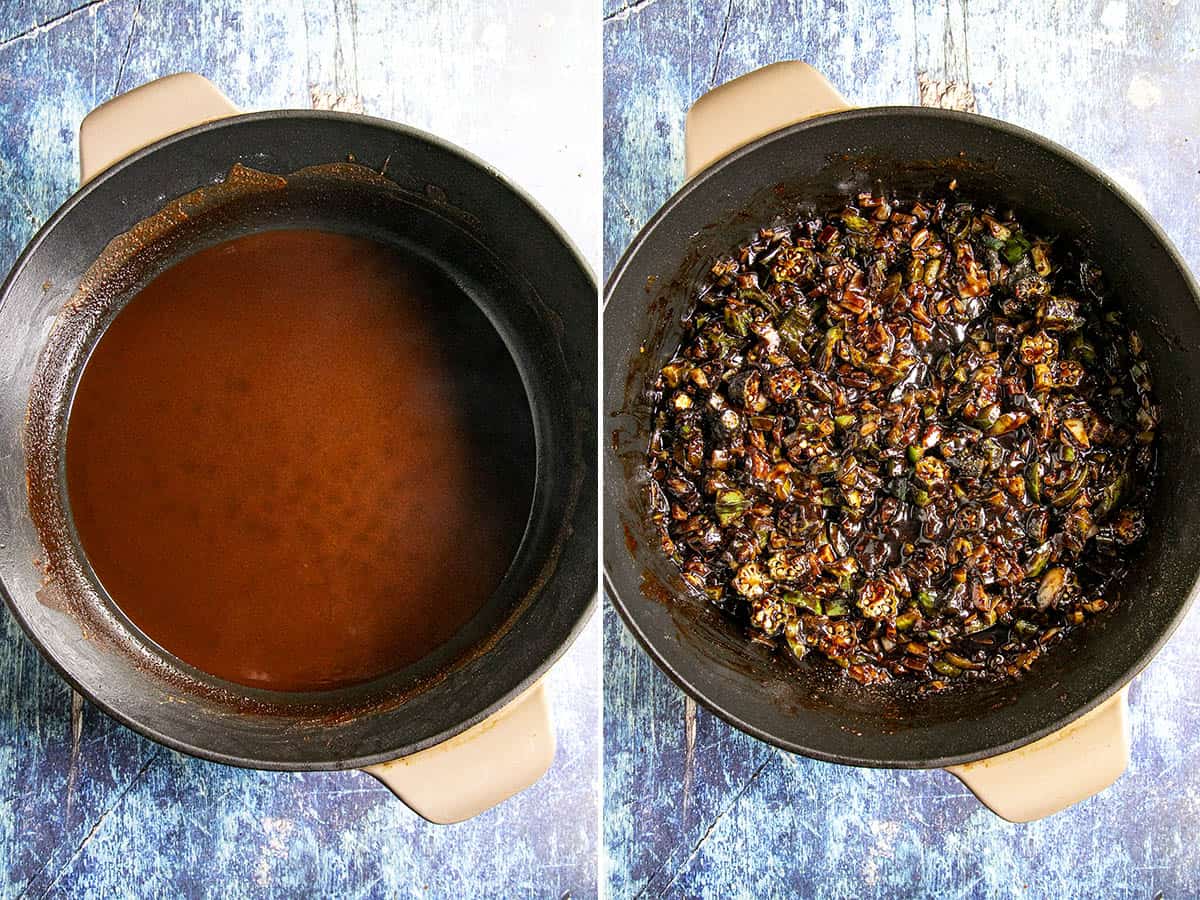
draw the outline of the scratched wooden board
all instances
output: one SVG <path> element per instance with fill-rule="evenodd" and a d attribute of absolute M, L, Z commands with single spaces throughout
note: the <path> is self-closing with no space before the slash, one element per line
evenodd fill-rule
<path fill-rule="evenodd" d="M 872 771 L 820 763 L 777 751 L 696 710 L 637 647 L 611 609 L 605 609 L 605 878 L 612 896 L 997 897 L 1185 897 L 1200 894 L 1200 775 L 1196 771 L 1200 708 L 1195 689 L 1200 670 L 1200 611 L 1194 613 L 1132 689 L 1133 761 L 1129 772 L 1107 793 L 1036 825 L 1016 826 L 997 819 L 945 772 Z M 1200 226 L 1193 210 L 1200 195 L 1200 115 L 1193 95 L 1200 78 L 1200 5 L 1187 2 L 1010 3 L 998 0 L 771 4 L 749 0 L 605 0 L 605 264 L 608 271 L 632 236 L 679 185 L 683 166 L 683 120 L 688 106 L 705 90 L 765 63 L 803 58 L 824 72 L 853 104 L 945 104 L 1005 119 L 1047 135 L 1104 167 L 1145 203 L 1197 271 L 1200 267 Z"/>
<path fill-rule="evenodd" d="M 0 616 L 0 896 L 372 897 L 595 896 L 599 799 L 599 616 L 551 675 L 559 745 L 554 768 L 535 788 L 468 824 L 440 828 L 421 821 L 368 776 L 356 773 L 282 774 L 242 771 L 185 758 L 138 737 L 77 699 L 44 663 L 5 611 Z M 331 106 L 387 117 L 430 130 L 479 154 L 534 193 L 599 267 L 599 10 L 592 2 L 546 8 L 536 2 L 278 3 L 21 0 L 4 4 L 0 25 L 0 270 L 5 272 L 37 227 L 70 195 L 77 181 L 76 129 L 88 110 L 122 90 L 175 71 L 190 70 L 206 75 L 243 108 Z"/>

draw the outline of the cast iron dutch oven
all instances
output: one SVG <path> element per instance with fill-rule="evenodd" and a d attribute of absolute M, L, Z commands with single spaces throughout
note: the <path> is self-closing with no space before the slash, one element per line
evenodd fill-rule
<path fill-rule="evenodd" d="M 286 770 L 337 769 L 383 765 L 373 770 L 424 815 L 443 821 L 467 817 L 531 782 L 548 767 L 554 741 L 537 681 L 582 629 L 594 601 L 596 564 L 595 281 L 567 237 L 532 200 L 479 160 L 435 137 L 386 121 L 333 112 L 273 111 L 239 115 L 211 85 L 196 76 L 176 76 L 142 87 L 93 113 L 80 131 L 84 179 L 104 168 L 61 207 L 25 249 L 0 293 L 0 579 L 8 606 L 41 652 L 71 684 L 107 713 L 148 737 L 186 753 L 233 765 Z M 81 551 L 50 561 L 31 518 L 26 466 L 36 454 L 61 453 L 69 394 L 81 366 L 42 358 L 47 336 L 59 310 L 81 290 L 109 298 L 96 315 L 108 321 L 137 288 L 186 253 L 250 231 L 284 227 L 314 228 L 370 237 L 412 250 L 452 278 L 484 311 L 517 363 L 534 421 L 536 485 L 528 524 L 511 570 L 484 609 L 450 644 L 414 666 L 368 684 L 325 693 L 275 693 L 236 686 L 190 668 L 140 635 L 99 587 Z M 29 484 L 65 505 L 63 479 L 33 473 Z M 150 139 L 204 119 L 212 119 L 125 155 Z M 37 399 L 25 424 L 35 378 Z M 391 770 L 386 762 L 411 757 Z"/>
<path fill-rule="evenodd" d="M 1147 664 L 1182 619 L 1200 572 L 1200 513 L 1191 486 L 1200 465 L 1200 432 L 1193 406 L 1200 393 L 1200 311 L 1196 283 L 1160 228 L 1112 181 L 1083 159 L 1028 131 L 976 115 L 920 107 L 849 109 L 822 77 L 801 63 L 783 63 L 749 74 L 701 99 L 688 117 L 689 180 L 636 236 L 607 281 L 604 315 L 605 362 L 604 549 L 606 588 L 624 621 L 656 663 L 692 697 L 732 725 L 781 748 L 823 760 L 862 766 L 910 768 L 974 766 L 1016 776 L 1017 786 L 981 783 L 989 776 L 969 767 L 953 769 L 993 808 L 1011 818 L 1035 818 L 1107 786 L 1124 767 L 1127 749 L 1123 686 Z M 1045 233 L 1068 235 L 1088 247 L 1142 332 L 1162 405 L 1161 479 L 1149 518 L 1149 543 L 1132 568 L 1118 610 L 1076 642 L 1060 647 L 1019 680 L 919 697 L 900 689 L 865 690 L 847 680 L 825 678 L 745 639 L 738 627 L 685 587 L 646 519 L 643 463 L 651 424 L 645 389 L 677 346 L 690 291 L 714 259 L 748 240 L 760 225 L 794 217 L 802 209 L 828 210 L 860 191 L 880 187 L 911 196 L 953 178 L 961 195 L 1017 210 Z M 1051 736 L 1093 709 L 1094 732 L 1055 762 L 1046 753 L 1015 768 L 991 765 L 999 755 L 1039 740 L 1038 749 L 1063 744 Z M 1021 782 L 1046 796 L 1041 801 L 1005 802 L 996 792 L 1017 792 Z M 1023 751 L 998 759 L 1020 763 Z M 1087 782 L 1061 790 L 1075 776 Z M 1111 771 L 1071 774 L 1099 766 Z"/>

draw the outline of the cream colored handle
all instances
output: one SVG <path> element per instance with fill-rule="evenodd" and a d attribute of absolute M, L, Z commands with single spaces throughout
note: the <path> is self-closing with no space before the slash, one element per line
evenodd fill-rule
<path fill-rule="evenodd" d="M 850 108 L 848 103 L 823 75 L 805 63 L 797 61 L 783 61 L 760 68 L 721 85 L 701 96 L 691 108 L 687 116 L 685 130 L 686 176 L 690 178 L 734 150 L 762 136 L 808 118 Z"/>
<path fill-rule="evenodd" d="M 994 757 L 946 769 L 958 778 L 993 812 L 1012 822 L 1030 822 L 1059 812 L 1108 788 L 1123 774 L 1129 765 L 1131 740 L 1128 712 L 1128 689 L 1127 685 L 1110 699 L 1064 728 L 1022 748 Z"/>
<path fill-rule="evenodd" d="M 239 110 L 207 79 L 193 73 L 180 73 L 155 80 L 115 97 L 90 112 L 81 123 L 79 144 L 80 152 L 81 184 L 143 147 L 170 135 L 199 124 L 237 114 Z"/>
<path fill-rule="evenodd" d="M 437 824 L 450 824 L 470 819 L 531 786 L 547 772 L 555 755 L 556 744 L 545 686 L 539 682 L 501 710 L 456 737 L 410 756 L 364 768 L 422 817 Z"/>

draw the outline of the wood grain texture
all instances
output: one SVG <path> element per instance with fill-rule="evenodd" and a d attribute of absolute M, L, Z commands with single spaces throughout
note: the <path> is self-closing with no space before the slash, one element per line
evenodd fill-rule
<path fill-rule="evenodd" d="M 1131 770 L 1111 790 L 1051 819 L 1025 826 L 1007 824 L 983 809 L 958 781 L 943 772 L 874 771 L 835 766 L 779 752 L 732 729 L 692 704 L 649 662 L 609 607 L 605 613 L 605 879 L 612 896 L 733 897 L 1180 897 L 1200 894 L 1200 849 L 1190 836 L 1200 823 L 1200 776 L 1196 775 L 1200 713 L 1194 687 L 1200 671 L 1200 609 L 1195 612 L 1131 690 L 1134 754 Z M 605 3 L 605 265 L 608 272 L 632 236 L 681 183 L 683 167 L 683 121 L 688 106 L 708 88 L 773 60 L 800 58 L 821 69 L 854 104 L 935 104 L 973 110 L 1039 131 L 1100 165 L 1142 200 L 1197 271 L 1200 266 L 1200 226 L 1193 209 L 1200 192 L 1200 114 L 1191 95 L 1200 79 L 1200 9 L 1195 3 L 1146 0 L 1017 4 L 986 0 L 752 2 L 748 0 L 647 0 Z"/>
<path fill-rule="evenodd" d="M 557 718 L 558 754 L 552 771 L 532 789 L 472 822 L 444 828 L 423 823 L 369 777 L 358 773 L 282 774 L 245 771 L 199 762 L 145 741 L 76 698 L 27 641 L 7 612 L 0 612 L 0 896 L 358 897 L 595 896 L 599 770 L 599 616 L 549 677 Z M 104 0 L 20 0 L 5 4 L 0 40 L 0 271 L 6 271 L 31 235 L 77 185 L 77 126 L 87 111 L 119 91 L 183 69 L 205 74 L 244 109 L 316 106 L 365 111 L 429 130 L 482 156 L 542 202 L 599 267 L 599 9 L 590 3 L 558 4 L 552 10 L 536 2 L 303 2 Z"/>

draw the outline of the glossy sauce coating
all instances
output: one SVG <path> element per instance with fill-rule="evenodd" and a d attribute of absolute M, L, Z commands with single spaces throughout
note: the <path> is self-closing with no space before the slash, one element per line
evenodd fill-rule
<path fill-rule="evenodd" d="M 907 679 L 932 690 L 993 677 L 1017 677 L 1070 632 L 1117 603 L 1128 562 L 1142 547 L 1156 463 L 1155 435 L 1160 415 L 1141 338 L 1106 287 L 1100 268 L 1067 239 L 1046 240 L 1025 229 L 1014 215 L 948 195 L 912 200 L 864 192 L 840 211 L 762 228 L 750 242 L 714 262 L 684 323 L 684 340 L 654 384 L 655 426 L 648 450 L 648 506 L 666 552 L 691 586 L 748 625 L 750 640 L 831 662 L 863 685 Z"/>
<path fill-rule="evenodd" d="M 195 254 L 163 273 L 128 303 L 101 338 L 80 379 L 69 418 L 66 461 L 70 508 L 86 555 L 108 593 L 135 624 L 167 650 L 200 669 L 245 685 L 289 691 L 331 688 L 368 680 L 415 662 L 448 640 L 479 611 L 503 578 L 524 531 L 532 491 L 533 443 L 527 402 L 514 366 L 497 334 L 471 300 L 449 281 L 399 252 L 367 239 L 314 231 L 273 231 L 236 239 Z"/>

